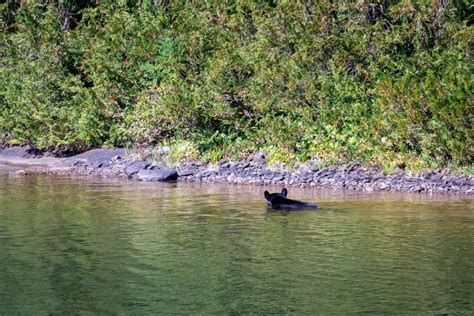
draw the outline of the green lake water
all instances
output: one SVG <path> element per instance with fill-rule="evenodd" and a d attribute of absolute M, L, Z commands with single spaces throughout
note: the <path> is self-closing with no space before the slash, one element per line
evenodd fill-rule
<path fill-rule="evenodd" d="M 278 191 L 281 187 L 240 186 L 216 184 L 146 183 L 95 178 L 39 176 L 10 177 L 7 172 L 0 172 L 0 314 L 250 314 L 278 314 L 417 313 L 474 314 L 474 202 L 473 198 L 408 194 L 387 194 L 289 188 L 289 197 L 319 204 L 324 209 L 286 213 L 268 212 L 263 196 L 263 190 Z"/>

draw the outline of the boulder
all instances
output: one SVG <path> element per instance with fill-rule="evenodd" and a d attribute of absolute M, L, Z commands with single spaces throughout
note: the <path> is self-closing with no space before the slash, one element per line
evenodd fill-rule
<path fill-rule="evenodd" d="M 66 158 L 57 164 L 55 167 L 63 167 L 67 166 L 74 167 L 79 167 L 94 170 L 100 168 L 105 168 L 111 166 L 114 160 L 116 160 L 120 157 L 121 160 L 125 155 L 125 151 L 122 149 L 94 149 L 83 153 L 69 158 Z"/>
<path fill-rule="evenodd" d="M 194 175 L 198 171 L 195 167 L 191 166 L 188 167 L 183 170 L 180 170 L 178 175 L 181 176 L 189 176 Z"/>
<path fill-rule="evenodd" d="M 139 172 L 134 175 L 134 178 L 140 181 L 166 181 L 175 180 L 178 178 L 178 174 L 176 170 L 177 169 L 165 167 L 158 167 L 160 168 L 149 169 L 145 169 L 138 171 Z"/>
<path fill-rule="evenodd" d="M 145 170 L 150 164 L 147 162 L 143 160 L 134 160 L 136 161 L 132 161 L 125 169 L 125 174 L 129 176 L 131 176 L 142 170 Z"/>
<path fill-rule="evenodd" d="M 78 155 L 74 156 L 74 159 L 80 159 L 87 160 L 90 165 L 100 165 L 115 159 L 115 160 L 119 157 L 123 158 L 125 155 L 125 151 L 122 149 L 95 149 L 88 151 Z"/>
<path fill-rule="evenodd" d="M 251 161 L 256 165 L 259 166 L 266 166 L 267 160 L 267 155 L 263 152 L 258 152 L 250 156 L 249 159 Z"/>

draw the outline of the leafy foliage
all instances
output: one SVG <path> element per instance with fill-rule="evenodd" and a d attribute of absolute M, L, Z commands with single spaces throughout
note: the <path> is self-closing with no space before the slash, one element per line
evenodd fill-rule
<path fill-rule="evenodd" d="M 0 52 L 0 131 L 12 143 L 31 143 L 40 148 L 64 146 L 82 149 L 104 145 L 119 146 L 141 146 L 178 143 L 198 151 L 202 157 L 212 160 L 241 157 L 258 150 L 267 151 L 273 160 L 306 160 L 316 155 L 327 162 L 354 160 L 369 163 L 399 165 L 414 163 L 434 168 L 451 164 L 471 165 L 473 160 L 473 50 L 472 5 L 463 1 L 392 1 L 351 3 L 326 1 L 136 1 L 19 1 L 11 0 L 0 6 L 1 39 Z"/>

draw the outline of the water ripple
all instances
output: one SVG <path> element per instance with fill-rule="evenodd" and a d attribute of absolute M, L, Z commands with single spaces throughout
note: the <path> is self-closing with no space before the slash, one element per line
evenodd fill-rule
<path fill-rule="evenodd" d="M 470 199 L 417 199 L 409 195 L 374 195 L 294 189 L 291 197 L 318 202 L 324 210 L 283 213 L 268 211 L 260 187 L 199 184 L 155 184 L 98 179 L 37 176 L 13 180 L 0 176 L 0 310 L 6 314 L 25 313 L 71 313 L 140 314 L 149 313 L 176 314 L 268 314 L 427 313 L 443 311 L 473 311 L 474 210 Z"/>

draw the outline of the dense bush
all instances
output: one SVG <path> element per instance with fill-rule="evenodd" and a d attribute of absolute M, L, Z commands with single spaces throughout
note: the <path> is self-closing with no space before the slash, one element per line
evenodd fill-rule
<path fill-rule="evenodd" d="M 474 154 L 472 122 L 473 116 L 473 5 L 465 1 L 392 1 L 351 3 L 326 1 L 253 1 L 249 0 L 219 1 L 84 1 L 10 0 L 0 6 L 1 29 L 0 64 L 0 132 L 11 143 L 29 143 L 41 148 L 63 146 L 80 150 L 100 146 L 139 146 L 185 143 L 206 159 L 237 158 L 258 150 L 268 151 L 272 160 L 305 160 L 317 155 L 320 159 L 331 162 L 353 160 L 367 163 L 422 166 L 471 165 Z"/>

